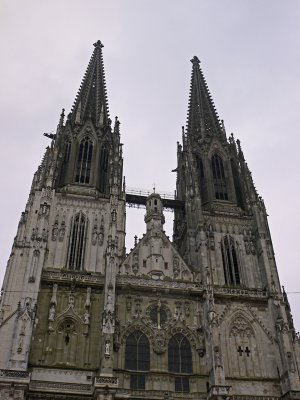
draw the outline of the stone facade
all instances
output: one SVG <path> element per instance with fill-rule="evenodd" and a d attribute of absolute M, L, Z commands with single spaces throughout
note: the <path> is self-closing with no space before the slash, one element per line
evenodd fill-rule
<path fill-rule="evenodd" d="M 239 141 L 227 136 L 223 124 L 219 121 L 197 58 L 193 59 L 188 121 L 178 153 L 176 198 L 167 202 L 155 192 L 147 198 L 127 195 L 123 179 L 123 162 L 118 119 L 111 127 L 108 111 L 101 43 L 97 43 L 71 112 L 66 120 L 62 112 L 56 132 L 34 177 L 28 201 L 22 214 L 7 266 L 1 297 L 0 322 L 0 399 L 89 399 L 106 400 L 131 398 L 164 399 L 300 399 L 299 363 L 300 359 L 299 339 L 294 328 L 287 296 L 280 286 L 264 203 L 256 190 Z M 146 207 L 144 236 L 138 240 L 130 253 L 126 255 L 125 234 L 126 202 L 144 203 Z M 174 208 L 174 234 L 171 242 L 164 232 L 164 207 Z"/>

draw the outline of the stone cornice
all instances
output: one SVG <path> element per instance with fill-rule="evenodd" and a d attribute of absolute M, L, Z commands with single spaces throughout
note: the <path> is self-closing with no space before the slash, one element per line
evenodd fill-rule
<path fill-rule="evenodd" d="M 47 282 L 67 282 L 65 283 L 75 282 L 78 284 L 96 286 L 104 286 L 104 276 L 99 274 L 94 274 L 78 272 L 70 271 L 60 271 L 62 270 L 54 271 L 50 271 L 44 270 L 42 274 L 42 281 Z"/>

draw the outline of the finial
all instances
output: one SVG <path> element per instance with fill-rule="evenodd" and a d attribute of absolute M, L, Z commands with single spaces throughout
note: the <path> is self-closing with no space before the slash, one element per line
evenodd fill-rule
<path fill-rule="evenodd" d="M 241 160 L 245 160 L 244 157 L 243 150 L 242 152 L 241 144 L 239 139 L 236 140 L 236 141 L 238 148 L 239 156 L 243 159 Z"/>
<path fill-rule="evenodd" d="M 134 246 L 137 246 L 137 240 L 138 238 L 136 234 L 134 237 Z"/>
<path fill-rule="evenodd" d="M 191 61 L 193 65 L 199 65 L 200 63 L 200 61 L 198 57 L 196 56 L 195 56 L 189 61 Z"/>
<path fill-rule="evenodd" d="M 98 41 L 93 44 L 95 48 L 100 48 L 100 49 L 104 47 L 104 46 L 99 39 Z"/>

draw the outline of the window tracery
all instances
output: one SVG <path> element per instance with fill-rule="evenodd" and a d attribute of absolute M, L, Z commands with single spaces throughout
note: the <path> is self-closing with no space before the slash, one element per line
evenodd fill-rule
<path fill-rule="evenodd" d="M 168 371 L 178 374 L 192 374 L 192 356 L 191 347 L 190 343 L 186 337 L 180 333 L 176 333 L 169 341 L 168 348 Z M 175 392 L 189 392 L 189 380 L 188 376 L 175 376 Z"/>
<path fill-rule="evenodd" d="M 138 330 L 132 333 L 128 336 L 126 340 L 125 353 L 125 369 L 138 373 L 131 374 L 130 381 L 130 388 L 134 390 L 138 390 L 145 389 L 145 374 L 140 372 L 145 372 L 150 370 L 150 346 L 149 341 L 145 334 Z"/>
<path fill-rule="evenodd" d="M 79 148 L 77 159 L 76 168 L 75 182 L 77 183 L 84 184 L 90 184 L 91 165 L 93 150 L 93 143 L 88 136 L 81 141 Z"/>
<path fill-rule="evenodd" d="M 75 216 L 72 227 L 71 232 L 69 248 L 68 268 L 72 270 L 78 270 L 82 269 L 83 265 L 84 256 L 85 250 L 85 240 L 87 224 L 86 217 L 81 212 Z"/>
<path fill-rule="evenodd" d="M 225 175 L 223 162 L 221 157 L 217 154 L 214 154 L 211 160 L 213 179 L 214 186 L 215 198 L 221 200 L 228 200 L 228 195 L 227 191 Z"/>
<path fill-rule="evenodd" d="M 221 242 L 221 248 L 223 265 L 225 284 L 232 285 L 240 285 L 241 282 L 240 277 L 238 258 L 233 238 L 230 236 L 225 236 Z"/>
<path fill-rule="evenodd" d="M 107 145 L 104 145 L 101 150 L 100 159 L 100 165 L 99 188 L 102 193 L 105 193 L 106 191 L 108 180 L 108 150 L 106 146 Z"/>

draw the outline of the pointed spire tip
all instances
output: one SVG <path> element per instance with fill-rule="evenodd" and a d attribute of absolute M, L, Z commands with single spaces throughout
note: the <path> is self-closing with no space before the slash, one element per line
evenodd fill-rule
<path fill-rule="evenodd" d="M 104 46 L 100 40 L 99 40 L 93 44 L 95 48 L 100 48 L 100 49 L 104 47 Z"/>
<path fill-rule="evenodd" d="M 194 65 L 199 65 L 200 63 L 200 61 L 198 57 L 196 56 L 195 56 L 190 60 L 193 64 Z"/>

